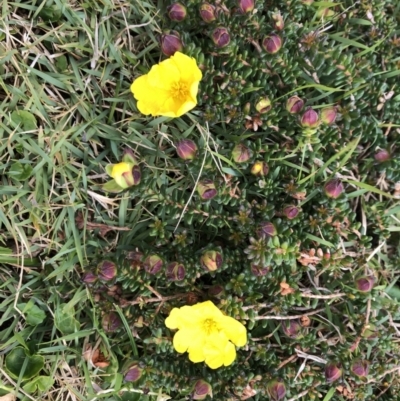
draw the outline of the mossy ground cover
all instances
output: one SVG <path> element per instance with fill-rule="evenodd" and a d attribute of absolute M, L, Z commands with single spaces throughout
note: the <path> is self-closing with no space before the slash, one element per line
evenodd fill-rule
<path fill-rule="evenodd" d="M 299 1 L 257 1 L 252 11 L 250 1 L 184 1 L 187 15 L 182 21 L 172 21 L 169 2 L 102 0 L 27 0 L 1 2 L 0 43 L 0 396 L 7 400 L 185 400 L 202 398 L 202 390 L 211 388 L 215 400 L 397 400 L 399 391 L 400 290 L 398 284 L 400 261 L 400 89 L 400 3 L 370 0 L 335 2 Z M 173 350 L 173 332 L 164 323 L 172 308 L 209 301 L 247 327 L 247 345 L 238 349 L 235 363 L 214 370 Z M 143 116 L 130 90 L 132 81 L 166 58 L 172 46 L 195 59 L 202 73 L 196 108 L 178 118 Z M 110 180 L 107 165 L 119 164 L 127 152 L 135 158 L 140 174 L 129 188 L 115 194 L 103 185 Z M 194 387 L 200 380 L 211 387 Z"/>

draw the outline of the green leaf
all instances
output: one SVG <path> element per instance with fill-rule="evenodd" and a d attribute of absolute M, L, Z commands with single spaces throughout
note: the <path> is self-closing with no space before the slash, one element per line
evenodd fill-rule
<path fill-rule="evenodd" d="M 60 9 L 57 5 L 53 4 L 54 5 L 50 5 L 43 7 L 39 13 L 39 16 L 46 22 L 53 22 L 51 23 L 57 22 L 61 19 L 62 15 L 62 9 Z"/>
<path fill-rule="evenodd" d="M 118 193 L 123 191 L 124 189 L 119 186 L 114 179 L 113 179 L 102 185 L 102 189 L 106 192 Z"/>
<path fill-rule="evenodd" d="M 5 360 L 5 364 L 6 368 L 9 373 L 13 378 L 17 379 L 21 376 L 23 380 L 29 379 L 37 375 L 44 366 L 44 357 L 39 355 L 28 355 L 27 350 L 21 347 L 16 347 L 6 356 Z"/>
<path fill-rule="evenodd" d="M 61 303 L 55 312 L 55 325 L 59 331 L 60 331 L 65 335 L 74 333 L 79 330 L 80 324 L 75 318 L 75 310 L 72 308 L 63 308 L 67 305 Z"/>
<path fill-rule="evenodd" d="M 326 395 L 323 400 L 324 401 L 329 401 L 334 395 L 336 390 L 335 387 L 332 387 Z"/>
<path fill-rule="evenodd" d="M 29 393 L 33 393 L 37 391 L 42 393 L 47 391 L 51 388 L 54 383 L 54 379 L 52 377 L 48 376 L 38 376 L 23 386 L 24 391 L 28 392 Z"/>
<path fill-rule="evenodd" d="M 36 305 L 35 305 L 33 301 L 32 300 L 27 303 L 29 304 L 22 304 L 17 306 L 22 310 L 26 317 L 26 322 L 30 325 L 34 326 L 38 325 L 42 323 L 46 317 L 46 316 L 45 312 Z"/>
<path fill-rule="evenodd" d="M 36 130 L 37 128 L 37 124 L 35 116 L 31 113 L 27 111 L 21 110 L 16 110 L 11 113 L 11 119 L 15 124 L 20 126 L 26 131 Z"/>
<path fill-rule="evenodd" d="M 32 168 L 31 165 L 27 164 L 23 164 L 19 162 L 14 162 L 10 167 L 10 168 L 7 173 L 10 178 L 14 178 L 18 181 L 24 181 L 30 177 L 32 172 Z"/>
<path fill-rule="evenodd" d="M 386 197 L 394 199 L 395 197 L 390 194 L 383 191 L 377 188 L 363 182 L 360 182 L 351 180 L 347 180 L 343 182 L 346 182 L 352 184 L 359 187 L 360 188 L 365 189 L 368 191 L 373 192 Z"/>

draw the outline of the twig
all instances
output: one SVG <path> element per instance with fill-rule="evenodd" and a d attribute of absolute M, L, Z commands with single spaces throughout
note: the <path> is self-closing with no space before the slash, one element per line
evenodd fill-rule
<path fill-rule="evenodd" d="M 272 315 L 258 316 L 253 319 L 257 320 L 289 320 L 303 318 L 301 317 L 313 315 L 325 310 L 325 308 L 321 308 L 310 312 L 299 315 L 287 316 L 280 316 Z"/>
<path fill-rule="evenodd" d="M 318 299 L 332 299 L 344 296 L 348 295 L 345 293 L 336 293 L 328 295 L 323 295 L 307 293 L 301 293 L 301 295 L 302 297 Z"/>
<path fill-rule="evenodd" d="M 160 297 L 153 298 L 149 298 L 147 299 L 138 297 L 133 301 L 125 301 L 119 306 L 124 307 L 132 305 L 143 304 L 161 302 L 169 301 L 170 300 L 186 297 L 189 295 L 186 293 L 182 293 L 174 295 L 165 297 L 158 298 Z"/>
<path fill-rule="evenodd" d="M 399 375 L 400 373 L 400 365 L 386 371 L 377 377 L 378 378 L 368 380 L 367 383 L 367 384 L 377 382 L 381 379 L 388 374 L 398 371 Z"/>

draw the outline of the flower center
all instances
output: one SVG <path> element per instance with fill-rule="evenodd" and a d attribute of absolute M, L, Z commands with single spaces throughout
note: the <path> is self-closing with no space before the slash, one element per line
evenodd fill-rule
<path fill-rule="evenodd" d="M 188 95 L 188 87 L 186 83 L 182 82 L 174 82 L 176 83 L 172 84 L 170 92 L 171 96 L 174 100 L 182 101 L 186 99 Z"/>
<path fill-rule="evenodd" d="M 217 323 L 212 319 L 205 319 L 203 323 L 203 329 L 208 335 L 214 332 L 218 331 Z"/>

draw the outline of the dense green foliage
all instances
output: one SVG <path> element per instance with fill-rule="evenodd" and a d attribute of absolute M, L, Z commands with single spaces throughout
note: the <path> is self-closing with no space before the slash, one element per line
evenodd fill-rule
<path fill-rule="evenodd" d="M 215 400 L 278 400 L 278 388 L 286 390 L 286 399 L 363 400 L 397 400 L 399 389 L 400 290 L 397 283 L 399 277 L 400 181 L 399 69 L 400 65 L 400 6 L 394 2 L 369 0 L 357 2 L 257 1 L 254 12 L 240 14 L 236 0 L 213 3 L 216 20 L 206 24 L 199 15 L 200 0 L 186 1 L 187 16 L 182 22 L 171 21 L 167 14 L 168 3 L 101 1 L 34 0 L 3 4 L 0 37 L 0 125 L 0 264 L 0 396 L 14 391 L 18 399 L 68 399 L 143 400 L 190 399 L 197 379 L 210 383 Z M 211 299 L 225 313 L 241 321 L 248 329 L 248 345 L 239 349 L 235 364 L 215 370 L 193 363 L 172 348 L 173 332 L 163 324 L 171 309 Z M 197 108 L 179 119 L 145 117 L 139 113 L 129 88 L 131 82 L 161 60 L 160 38 L 172 33 L 183 41 L 183 52 L 195 58 L 203 73 Z M 121 162 L 125 148 L 132 149 L 141 169 L 141 182 L 117 195 L 104 191 L 106 165 Z M 192 140 L 198 149 L 193 160 L 183 160 L 175 150 L 181 140 Z M 304 107 L 293 114 L 286 102 L 295 95 L 304 101 Z M 211 39 L 215 28 L 231 39 L 225 47 Z M 324 110 L 333 110 L 335 119 L 322 121 Z M 319 113 L 314 129 L 309 108 Z M 274 55 L 264 39 L 274 37 Z"/>

